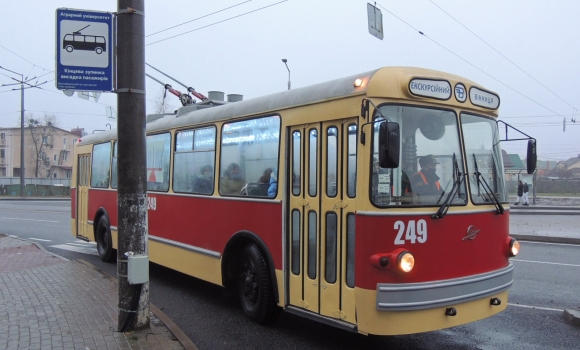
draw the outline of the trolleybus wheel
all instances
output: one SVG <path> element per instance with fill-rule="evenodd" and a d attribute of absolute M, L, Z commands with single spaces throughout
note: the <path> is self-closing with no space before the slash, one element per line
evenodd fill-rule
<path fill-rule="evenodd" d="M 103 51 L 104 50 L 100 47 L 97 47 L 95 50 L 97 54 L 101 54 Z"/>
<path fill-rule="evenodd" d="M 70 53 L 71 51 L 72 53 L 74 49 L 73 46 L 69 45 L 67 45 L 65 49 L 66 49 L 66 51 Z"/>
<path fill-rule="evenodd" d="M 266 262 L 258 246 L 254 243 L 244 246 L 241 252 L 240 267 L 240 271 L 238 283 L 238 292 L 241 304 L 245 314 L 253 320 L 259 323 L 268 323 L 272 321 L 278 313 L 278 308 L 275 304 L 274 294 Z"/>
<path fill-rule="evenodd" d="M 110 262 L 114 261 L 115 257 L 114 251 L 112 243 L 112 239 L 109 222 L 106 216 L 102 216 L 99 220 L 97 227 L 96 234 L 97 248 L 98 254 L 103 262 Z"/>

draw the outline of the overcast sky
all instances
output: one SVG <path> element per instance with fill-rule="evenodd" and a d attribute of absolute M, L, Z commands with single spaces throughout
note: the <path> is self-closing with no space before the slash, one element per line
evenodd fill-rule
<path fill-rule="evenodd" d="M 580 119 L 580 74 L 580 0 L 489 0 L 485 1 L 439 0 L 380 1 L 376 3 L 383 13 L 384 39 L 380 40 L 368 34 L 366 0 L 240 0 L 206 1 L 165 0 L 145 2 L 146 62 L 205 94 L 213 90 L 241 94 L 247 99 L 286 90 L 289 75 L 281 59 L 287 58 L 293 89 L 387 66 L 414 66 L 439 70 L 463 76 L 501 95 L 500 118 L 538 140 L 538 159 L 564 160 L 580 154 L 580 121 L 573 123 L 571 118 Z M 109 0 L 90 1 L 76 0 L 1 1 L 0 66 L 30 77 L 44 75 L 37 82 L 49 81 L 42 88 L 25 90 L 25 110 L 40 119 L 45 113 L 57 115 L 59 127 L 69 130 L 78 126 L 90 133 L 94 130 L 108 129 L 106 114 L 107 106 L 116 107 L 116 94 L 102 94 L 98 103 L 67 96 L 56 89 L 54 80 L 55 52 L 55 9 L 63 7 L 114 12 L 118 2 Z M 10 91 L 11 87 L 0 87 L 0 127 L 18 127 L 20 116 L 20 91 Z M 147 112 L 152 113 L 162 91 L 161 84 L 147 78 Z M 525 142 L 510 142 L 502 145 L 510 153 L 525 154 Z M 181 86 L 147 67 L 147 73 L 184 91 Z M 20 77 L 0 69 L 0 85 L 14 83 L 9 77 Z M 176 108 L 180 105 L 172 94 L 166 100 Z"/>

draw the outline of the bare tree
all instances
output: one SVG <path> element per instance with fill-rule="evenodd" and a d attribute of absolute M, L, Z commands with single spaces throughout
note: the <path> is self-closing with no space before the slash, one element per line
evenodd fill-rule
<path fill-rule="evenodd" d="M 45 113 L 42 119 L 35 119 L 33 114 L 27 114 L 26 122 L 26 126 L 29 130 L 33 144 L 33 148 L 31 151 L 32 159 L 35 165 L 34 170 L 34 176 L 39 177 L 40 170 L 47 170 L 51 169 L 50 160 L 46 155 L 46 151 L 47 147 L 53 147 L 55 128 L 57 124 L 57 120 L 55 115 Z"/>
<path fill-rule="evenodd" d="M 167 90 L 163 87 L 162 87 L 158 95 L 156 95 L 154 102 L 154 113 L 160 114 L 169 113 L 175 108 L 176 108 L 173 104 L 167 103 Z"/>

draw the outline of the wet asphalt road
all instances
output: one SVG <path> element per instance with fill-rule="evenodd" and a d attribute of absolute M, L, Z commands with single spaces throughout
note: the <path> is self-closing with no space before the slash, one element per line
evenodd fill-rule
<path fill-rule="evenodd" d="M 243 314 L 236 300 L 224 296 L 222 288 L 210 284 L 155 265 L 151 265 L 151 302 L 164 311 L 190 338 L 201 349 L 372 349 L 575 349 L 580 348 L 580 330 L 565 323 L 562 317 L 562 309 L 570 307 L 580 307 L 580 246 L 524 242 L 522 246 L 522 252 L 514 261 L 515 267 L 514 284 L 510 291 L 510 304 L 504 313 L 475 323 L 451 329 L 421 334 L 389 337 L 366 336 L 350 333 L 285 313 L 271 326 L 260 326 L 248 320 Z M 86 243 L 76 241 L 70 234 L 70 202 L 55 202 L 50 204 L 34 202 L 8 203 L 0 200 L 0 233 L 9 234 L 36 240 L 50 251 L 71 259 L 85 259 L 111 275 L 116 276 L 116 264 L 103 264 L 96 255 L 90 254 L 91 248 L 82 248 Z M 564 219 L 558 216 L 543 216 L 542 221 L 548 226 L 558 227 Z M 62 249 L 68 245 L 86 250 L 77 251 Z"/>

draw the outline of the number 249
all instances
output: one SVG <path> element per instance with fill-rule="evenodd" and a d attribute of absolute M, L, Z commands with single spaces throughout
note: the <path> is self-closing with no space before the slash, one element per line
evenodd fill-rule
<path fill-rule="evenodd" d="M 398 232 L 394 242 L 395 245 L 403 245 L 408 242 L 412 244 L 419 243 L 425 243 L 427 240 L 427 224 L 425 220 L 422 219 L 415 222 L 415 220 L 410 220 L 405 226 L 405 222 L 401 221 L 396 221 L 394 225 L 394 229 L 399 231 Z"/>

